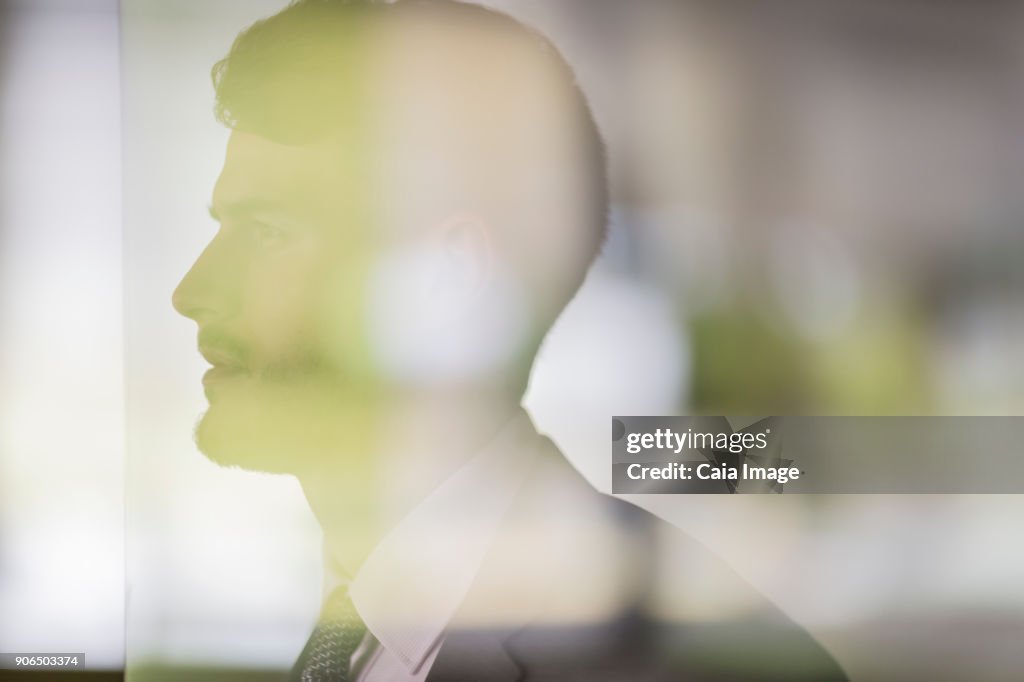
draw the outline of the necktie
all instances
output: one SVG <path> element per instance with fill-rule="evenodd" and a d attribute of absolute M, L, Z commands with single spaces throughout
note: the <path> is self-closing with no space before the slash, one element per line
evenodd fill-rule
<path fill-rule="evenodd" d="M 291 677 L 292 682 L 351 682 L 349 666 L 351 658 L 364 636 L 366 629 L 348 596 L 347 588 L 341 587 L 331 593 L 322 611 L 319 621 L 292 670 Z"/>

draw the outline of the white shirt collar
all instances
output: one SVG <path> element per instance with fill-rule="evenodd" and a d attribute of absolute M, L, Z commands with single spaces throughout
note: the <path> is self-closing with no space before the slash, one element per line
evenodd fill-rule
<path fill-rule="evenodd" d="M 383 537 L 349 584 L 349 595 L 367 627 L 376 639 L 412 673 L 417 672 L 441 641 L 445 629 L 466 596 L 498 528 L 539 453 L 536 431 L 525 412 L 520 411 L 482 450 L 451 475 Z"/>

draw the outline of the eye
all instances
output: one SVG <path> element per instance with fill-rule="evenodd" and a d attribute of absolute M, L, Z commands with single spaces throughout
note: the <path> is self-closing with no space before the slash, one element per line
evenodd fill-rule
<path fill-rule="evenodd" d="M 272 225 L 256 222 L 251 223 L 251 231 L 254 239 L 259 246 L 266 248 L 279 248 L 285 244 L 287 237 L 287 232 L 283 229 Z"/>

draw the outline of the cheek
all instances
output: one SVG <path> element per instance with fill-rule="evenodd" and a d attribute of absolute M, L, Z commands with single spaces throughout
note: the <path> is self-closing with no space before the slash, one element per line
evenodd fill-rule
<path fill-rule="evenodd" d="M 251 274 L 246 303 L 249 333 L 253 349 L 259 357 L 274 358 L 295 353 L 299 349 L 315 346 L 317 325 L 316 315 L 325 280 L 325 269 L 322 256 L 308 249 L 295 249 L 285 253 L 275 254 L 254 265 Z"/>
<path fill-rule="evenodd" d="M 324 350 L 324 356 L 337 367 L 344 367 L 347 372 L 359 374 L 372 369 L 369 363 L 366 303 L 367 271 L 373 259 L 364 253 L 361 257 L 348 259 L 343 267 L 337 268 L 326 277 L 324 287 L 318 299 L 318 310 L 316 316 L 319 325 L 317 337 Z"/>

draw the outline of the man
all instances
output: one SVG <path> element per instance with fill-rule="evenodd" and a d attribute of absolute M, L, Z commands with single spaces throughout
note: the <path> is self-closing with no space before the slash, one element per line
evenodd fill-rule
<path fill-rule="evenodd" d="M 446 0 L 410 0 L 386 4 L 302 0 L 244 31 L 214 70 L 218 118 L 233 130 L 210 210 L 220 229 L 173 294 L 176 309 L 199 324 L 199 350 L 212 366 L 202 382 L 210 405 L 195 431 L 200 450 L 220 465 L 296 475 L 324 531 L 326 593 L 321 619 L 291 673 L 299 680 L 680 679 L 715 665 L 697 662 L 645 605 L 658 572 L 650 541 L 668 532 L 629 506 L 596 494 L 534 428 L 519 406 L 534 355 L 550 325 L 580 285 L 603 240 L 607 205 L 602 144 L 585 100 L 561 56 L 547 40 L 501 13 Z M 820 679 L 841 676 L 810 639 L 789 627 L 790 652 Z M 765 671 L 736 650 L 752 680 Z"/>

